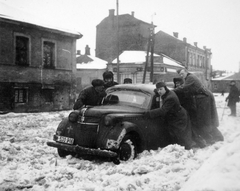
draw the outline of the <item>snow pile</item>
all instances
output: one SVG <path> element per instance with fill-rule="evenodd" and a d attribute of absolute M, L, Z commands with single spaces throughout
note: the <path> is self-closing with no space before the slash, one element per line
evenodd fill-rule
<path fill-rule="evenodd" d="M 1 173 L 0 180 L 0 191 L 5 190 L 9 190 L 56 191 L 63 191 L 67 190 L 76 191 L 121 191 L 141 190 L 152 191 L 203 191 L 207 190 L 216 191 L 240 191 L 240 130 L 239 126 L 240 120 L 239 115 L 240 113 L 239 102 L 237 108 L 238 117 L 229 117 L 230 111 L 226 106 L 224 101 L 225 97 L 218 94 L 215 96 L 219 116 L 220 124 L 219 128 L 224 135 L 225 141 L 216 143 L 203 149 L 186 150 L 182 147 L 178 145 L 173 145 L 157 150 L 145 151 L 138 156 L 135 160 L 123 162 L 119 165 L 115 165 L 111 162 L 81 160 L 70 156 L 63 159 L 58 156 L 56 149 L 46 145 L 47 140 L 51 140 L 57 126 L 63 117 L 67 116 L 70 111 L 66 111 L 45 113 L 35 113 L 19 114 L 11 113 L 0 116 L 0 169 Z"/>

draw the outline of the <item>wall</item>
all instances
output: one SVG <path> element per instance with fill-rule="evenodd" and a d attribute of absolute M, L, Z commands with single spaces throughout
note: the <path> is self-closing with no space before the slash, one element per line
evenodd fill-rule
<path fill-rule="evenodd" d="M 75 86 L 75 78 L 74 73 L 76 70 L 76 37 L 69 36 L 51 29 L 44 30 L 44 28 L 24 23 L 11 22 L 7 21 L 6 22 L 0 19 L 0 65 L 0 98 L 0 110 L 8 110 L 18 112 L 45 111 L 71 109 L 73 104 L 71 102 L 70 98 Z M 15 65 L 14 50 L 14 34 L 22 34 L 30 38 L 30 51 L 29 66 L 19 66 Z M 42 43 L 44 39 L 55 42 L 56 52 L 55 69 L 48 69 L 42 68 Z M 27 88 L 28 92 L 28 103 L 14 103 L 14 88 L 21 87 Z M 42 92 L 45 89 L 50 89 L 52 92 L 53 100 L 50 102 L 46 102 Z M 6 89 L 11 95 L 6 96 Z"/>

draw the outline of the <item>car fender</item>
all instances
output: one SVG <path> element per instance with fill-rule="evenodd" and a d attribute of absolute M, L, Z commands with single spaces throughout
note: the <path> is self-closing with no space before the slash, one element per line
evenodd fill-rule
<path fill-rule="evenodd" d="M 77 123 L 73 123 L 69 121 L 68 117 L 67 117 L 63 119 L 59 124 L 56 131 L 56 135 L 59 135 L 72 137 L 74 136 L 72 134 L 74 133 L 73 130 L 76 125 L 77 127 Z"/>
<path fill-rule="evenodd" d="M 141 138 L 139 131 L 138 133 L 138 129 L 136 125 L 136 124 L 129 122 L 125 121 L 118 124 L 112 128 L 109 132 L 107 137 L 106 138 L 106 148 L 112 150 L 118 149 L 122 140 L 126 134 L 131 133 L 137 133 L 140 137 Z"/>

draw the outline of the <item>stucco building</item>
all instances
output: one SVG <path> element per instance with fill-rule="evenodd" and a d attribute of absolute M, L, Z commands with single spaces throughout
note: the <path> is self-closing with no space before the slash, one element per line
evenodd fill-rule
<path fill-rule="evenodd" d="M 116 58 L 118 54 L 118 50 L 117 46 L 119 41 L 119 54 L 125 50 L 147 50 L 147 44 L 149 36 L 149 29 L 152 25 L 138 19 L 134 17 L 134 11 L 130 14 L 124 14 L 118 16 L 118 23 L 117 21 L 117 17 L 114 13 L 114 9 L 109 10 L 109 15 L 105 18 L 97 25 L 96 30 L 96 57 L 100 58 L 109 62 Z M 117 27 L 117 22 L 118 24 L 119 27 Z M 117 43 L 117 39 L 119 39 L 118 41 Z"/>
<path fill-rule="evenodd" d="M 6 7 L 7 12 L 0 15 L 0 87 L 0 111 L 27 112 L 61 110 L 72 108 L 71 94 L 75 87 L 76 59 L 76 39 L 80 39 L 82 35 L 78 32 L 65 30 L 58 28 L 46 26 L 37 22 L 23 12 Z M 17 17 L 15 13 L 19 13 Z"/>

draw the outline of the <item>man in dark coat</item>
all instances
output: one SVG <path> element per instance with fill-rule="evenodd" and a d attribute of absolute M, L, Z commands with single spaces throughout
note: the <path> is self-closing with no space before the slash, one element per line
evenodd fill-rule
<path fill-rule="evenodd" d="M 236 83 L 233 79 L 230 83 L 230 90 L 229 94 L 226 98 L 226 103 L 228 100 L 228 104 L 227 104 L 231 111 L 230 117 L 231 116 L 236 116 L 236 102 L 239 102 L 239 91 L 237 87 L 236 88 Z"/>
<path fill-rule="evenodd" d="M 192 130 L 192 137 L 199 147 L 203 148 L 207 146 L 207 145 L 206 141 L 202 138 L 197 129 L 197 120 L 196 115 L 197 117 L 196 110 L 196 106 L 193 96 L 186 95 L 188 94 L 183 91 L 177 91 L 175 92 L 179 99 L 181 106 L 187 111 L 190 118 Z M 174 84 L 174 88 L 180 88 L 183 86 L 184 82 L 182 78 L 174 78 L 173 80 Z"/>
<path fill-rule="evenodd" d="M 179 75 L 184 79 L 184 83 L 182 87 L 174 89 L 176 93 L 181 92 L 185 93 L 189 98 L 193 98 L 196 109 L 195 118 L 196 122 L 195 125 L 197 126 L 196 129 L 197 130 L 199 135 L 205 139 L 207 143 L 211 144 L 217 141 L 223 141 L 223 137 L 221 133 L 217 128 L 219 125 L 219 123 L 217 111 L 213 94 L 207 89 L 204 86 L 198 78 L 197 76 L 188 72 L 187 69 L 182 69 L 178 70 Z"/>
<path fill-rule="evenodd" d="M 147 111 L 145 115 L 151 117 L 149 118 L 161 117 L 164 119 L 167 126 L 167 128 L 174 142 L 175 143 L 180 145 L 185 146 L 186 149 L 191 149 L 194 144 L 192 140 L 192 136 L 191 125 L 188 115 L 186 111 L 183 107 L 181 107 L 179 100 L 177 96 L 174 92 L 169 90 L 164 82 L 158 82 L 156 85 L 157 90 L 162 99 L 162 106 L 159 108 L 154 109 L 149 111 Z"/>
<path fill-rule="evenodd" d="M 114 75 L 111 71 L 107 71 L 103 73 L 104 86 L 105 88 L 106 89 L 115 85 L 118 85 L 118 83 L 114 81 Z"/>
<path fill-rule="evenodd" d="M 92 86 L 86 88 L 81 91 L 76 102 L 75 103 L 73 109 L 76 110 L 80 108 L 84 105 L 89 105 L 93 106 L 100 105 L 100 104 L 102 100 L 106 95 L 104 88 L 104 84 L 103 80 L 99 79 L 94 79 L 92 82 Z"/>

